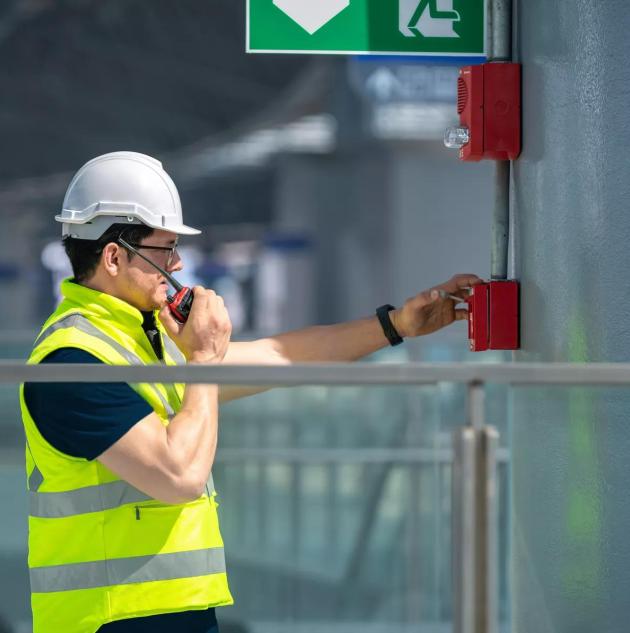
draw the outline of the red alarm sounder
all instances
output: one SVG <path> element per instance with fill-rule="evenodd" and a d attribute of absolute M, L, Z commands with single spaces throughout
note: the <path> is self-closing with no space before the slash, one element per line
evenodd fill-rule
<path fill-rule="evenodd" d="M 521 149 L 521 68 L 520 64 L 504 62 L 492 62 L 478 65 L 460 68 L 458 83 L 457 109 L 460 119 L 460 125 L 446 129 L 445 142 L 446 147 L 459 149 L 459 159 L 467 161 L 478 161 L 483 159 L 502 160 L 514 160 L 519 156 Z"/>

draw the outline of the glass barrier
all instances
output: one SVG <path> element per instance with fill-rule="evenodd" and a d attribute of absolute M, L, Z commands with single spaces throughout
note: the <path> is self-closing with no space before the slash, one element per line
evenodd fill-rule
<path fill-rule="evenodd" d="M 213 476 L 223 499 L 221 515 L 236 603 L 223 617 L 248 623 L 252 631 L 445 631 L 450 631 L 452 615 L 451 574 L 451 431 L 465 423 L 464 388 L 441 383 L 438 387 L 303 388 L 277 390 L 225 406 L 222 411 L 221 440 Z M 504 571 L 506 562 L 508 455 L 504 449 L 499 456 L 501 567 Z M 501 613 L 504 620 L 507 612 L 507 577 L 501 572 Z M 495 412 L 505 408 L 505 391 L 495 394 Z M 500 394 L 504 407 L 496 405 Z"/>

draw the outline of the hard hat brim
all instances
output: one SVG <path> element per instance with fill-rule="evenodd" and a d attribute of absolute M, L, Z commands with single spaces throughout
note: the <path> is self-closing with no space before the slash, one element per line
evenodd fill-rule
<path fill-rule="evenodd" d="M 164 230 L 175 233 L 179 235 L 198 235 L 202 233 L 202 231 L 198 229 L 184 225 L 180 225 L 176 227 L 160 227 Z"/>
<path fill-rule="evenodd" d="M 135 225 L 142 224 L 154 229 L 167 231 L 179 235 L 199 235 L 201 231 L 183 224 L 165 225 L 152 222 L 140 217 L 128 215 L 125 216 L 107 213 L 93 216 L 90 221 L 86 222 L 81 219 L 70 220 L 62 215 L 55 216 L 55 220 L 62 223 L 62 237 L 68 236 L 80 239 L 95 240 L 99 239 L 104 232 L 113 224 L 122 224 Z"/>

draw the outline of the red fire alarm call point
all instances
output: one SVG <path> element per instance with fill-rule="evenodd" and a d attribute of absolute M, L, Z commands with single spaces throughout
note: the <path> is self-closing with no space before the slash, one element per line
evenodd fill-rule
<path fill-rule="evenodd" d="M 475 352 L 489 350 L 514 350 L 519 349 L 519 282 L 512 280 L 497 280 L 473 286 L 467 299 L 469 314 L 468 324 L 469 328 L 470 350 Z"/>

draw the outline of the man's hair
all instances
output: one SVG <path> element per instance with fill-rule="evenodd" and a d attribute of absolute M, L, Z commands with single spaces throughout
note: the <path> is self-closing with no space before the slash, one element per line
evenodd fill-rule
<path fill-rule="evenodd" d="M 114 224 L 108 228 L 98 240 L 89 240 L 79 239 L 67 236 L 62 241 L 65 251 L 71 263 L 75 281 L 80 283 L 90 278 L 96 272 L 103 250 L 108 243 L 115 242 L 122 236 L 128 243 L 139 243 L 154 233 L 154 229 L 145 225 L 136 225 Z M 129 260 L 133 258 L 133 253 L 129 252 L 127 254 Z"/>

